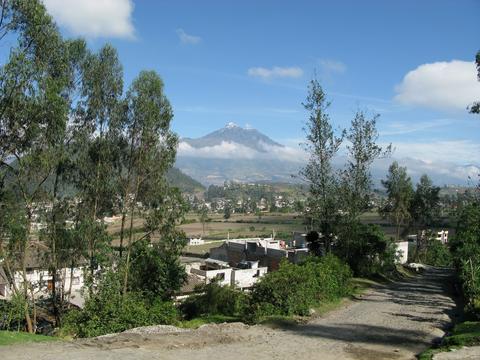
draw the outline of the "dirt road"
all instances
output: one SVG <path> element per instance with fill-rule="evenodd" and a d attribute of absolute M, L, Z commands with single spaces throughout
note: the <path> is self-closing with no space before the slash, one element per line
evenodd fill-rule
<path fill-rule="evenodd" d="M 443 335 L 442 328 L 449 324 L 455 312 L 455 305 L 445 284 L 449 275 L 446 271 L 430 269 L 423 275 L 410 279 L 375 288 L 342 308 L 306 324 L 280 329 L 274 329 L 262 326 L 248 326 L 241 324 L 208 325 L 196 330 L 172 333 L 154 334 L 148 332 L 141 334 L 121 334 L 116 336 L 62 343 L 46 343 L 4 347 L 0 347 L 0 358 L 4 360 L 15 359 L 77 360 L 96 359 L 109 360 L 140 359 L 213 360 L 217 359 L 228 360 L 251 359 L 259 360 L 274 359 L 414 359 L 416 354 L 428 347 L 436 339 Z"/>

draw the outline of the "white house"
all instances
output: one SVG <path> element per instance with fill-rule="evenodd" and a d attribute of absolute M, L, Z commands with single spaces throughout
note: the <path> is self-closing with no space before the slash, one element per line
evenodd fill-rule
<path fill-rule="evenodd" d="M 69 268 L 64 268 L 59 270 L 59 274 L 56 286 L 57 291 L 63 291 L 67 293 L 71 291 L 70 296 L 71 302 L 78 306 L 83 305 L 83 298 L 81 295 L 81 290 L 84 285 L 84 270 L 79 267 L 71 269 Z M 49 295 L 53 287 L 53 283 L 52 276 L 49 271 L 37 268 L 36 269 L 28 268 L 26 274 L 27 283 L 32 287 L 35 298 L 41 298 Z M 0 266 L 0 298 L 10 300 L 14 293 L 13 285 L 6 276 L 4 269 Z M 24 282 L 23 273 L 19 271 L 15 271 L 13 280 L 17 288 L 22 288 Z"/>
<path fill-rule="evenodd" d="M 188 244 L 189 245 L 203 245 L 205 242 L 201 237 L 199 238 L 190 238 Z"/>
<path fill-rule="evenodd" d="M 267 267 L 258 267 L 258 262 L 246 262 L 237 265 L 240 267 L 230 267 L 228 263 L 223 261 L 212 259 L 207 259 L 204 264 L 190 264 L 186 268 L 187 273 L 194 275 L 205 285 L 214 281 L 223 286 L 235 286 L 241 289 L 250 288 L 263 276 L 267 273 Z"/>

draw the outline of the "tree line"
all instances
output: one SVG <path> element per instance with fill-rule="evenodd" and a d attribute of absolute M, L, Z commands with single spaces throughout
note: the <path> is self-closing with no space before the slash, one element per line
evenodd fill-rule
<path fill-rule="evenodd" d="M 23 0 L 6 0 L 1 3 L 0 40 L 15 42 L 4 65 L 0 69 L 0 253 L 1 265 L 18 301 L 22 304 L 24 320 L 28 331 L 34 333 L 37 319 L 35 285 L 28 280 L 28 262 L 37 249 L 42 249 L 38 259 L 52 276 L 51 295 L 46 305 L 55 315 L 57 325 L 61 323 L 63 314 L 68 306 L 69 290 L 57 286 L 65 283 L 60 269 L 83 266 L 86 270 L 87 297 L 94 297 L 95 290 L 102 279 L 115 277 L 121 286 L 121 294 L 123 301 L 133 292 L 153 292 L 165 300 L 181 285 L 184 276 L 177 258 L 185 236 L 174 227 L 180 222 L 185 211 L 185 205 L 178 190 L 168 185 L 164 176 L 174 163 L 178 138 L 170 128 L 173 112 L 165 93 L 163 81 L 155 71 L 141 71 L 125 91 L 123 81 L 123 71 L 116 49 L 107 44 L 95 52 L 90 51 L 83 39 L 63 39 L 41 1 Z M 121 219 L 118 251 L 112 251 L 112 237 L 107 231 L 104 218 L 117 213 Z M 136 220 L 140 217 L 144 220 L 143 234 L 139 237 L 133 230 Z M 15 280 L 15 273 L 21 273 L 20 286 Z M 35 223 L 43 224 L 39 231 L 33 228 Z"/>

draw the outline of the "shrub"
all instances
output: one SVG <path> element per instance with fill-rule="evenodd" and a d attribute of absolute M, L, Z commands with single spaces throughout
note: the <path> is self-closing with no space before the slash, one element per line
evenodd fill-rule
<path fill-rule="evenodd" d="M 352 275 L 349 267 L 333 255 L 328 255 L 322 258 L 311 257 L 301 265 L 292 264 L 286 261 L 282 262 L 278 271 L 266 274 L 260 281 L 255 284 L 252 290 L 250 302 L 246 315 L 247 320 L 254 321 L 266 316 L 277 315 L 299 315 L 304 316 L 309 314 L 311 308 L 325 301 L 333 300 L 348 294 L 350 290 L 350 280 Z"/>
<path fill-rule="evenodd" d="M 14 295 L 10 301 L 2 300 L 0 302 L 0 330 L 19 330 L 24 328 L 25 324 L 25 299 L 20 295 Z"/>
<path fill-rule="evenodd" d="M 334 251 L 340 258 L 345 260 L 350 266 L 354 273 L 359 276 L 368 276 L 383 273 L 393 268 L 395 263 L 396 249 L 395 245 L 392 239 L 387 238 L 379 226 L 369 224 L 355 223 L 341 234 L 341 238 L 336 245 Z"/>
<path fill-rule="evenodd" d="M 198 287 L 198 290 L 201 294 L 191 296 L 184 301 L 180 307 L 183 314 L 186 319 L 189 320 L 195 317 L 200 317 L 210 315 L 214 315 L 235 316 L 241 313 L 246 301 L 246 295 L 239 290 L 229 286 L 222 286 L 215 282 L 214 282 Z"/>
<path fill-rule="evenodd" d="M 459 211 L 457 222 L 456 233 L 450 244 L 453 257 L 453 263 L 456 268 L 462 283 L 463 292 L 466 299 L 468 309 L 480 317 L 480 204 L 473 203 L 466 206 Z"/>
<path fill-rule="evenodd" d="M 157 300 L 150 302 L 146 301 L 141 294 L 132 292 L 128 293 L 123 297 L 121 293 L 121 282 L 118 275 L 110 271 L 105 274 L 98 287 L 95 293 L 86 300 L 83 310 L 72 310 L 64 317 L 64 327 L 63 331 L 79 337 L 90 337 L 119 332 L 135 327 L 159 324 L 171 324 L 176 322 L 177 318 L 177 311 L 172 302 Z"/>
<path fill-rule="evenodd" d="M 452 266 L 452 257 L 448 247 L 437 240 L 432 239 L 427 242 L 425 257 L 425 263 L 429 265 L 436 266 Z"/>

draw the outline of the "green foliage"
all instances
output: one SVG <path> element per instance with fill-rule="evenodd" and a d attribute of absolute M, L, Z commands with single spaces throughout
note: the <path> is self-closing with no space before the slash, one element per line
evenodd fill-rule
<path fill-rule="evenodd" d="M 231 216 L 231 209 L 229 204 L 225 204 L 224 211 L 223 219 L 228 220 Z"/>
<path fill-rule="evenodd" d="M 103 277 L 99 283 L 95 292 L 86 301 L 83 310 L 73 310 L 66 315 L 64 321 L 64 332 L 80 337 L 89 337 L 124 331 L 131 328 L 157 324 L 171 324 L 177 321 L 178 314 L 176 308 L 172 302 L 158 300 L 148 301 L 139 293 L 130 292 L 122 297 L 122 286 L 120 276 L 112 271 L 108 271 Z"/>
<path fill-rule="evenodd" d="M 480 206 L 476 203 L 472 203 L 463 207 L 458 214 L 457 227 L 455 236 L 450 245 L 453 256 L 453 261 L 462 282 L 464 295 L 467 300 L 467 305 L 469 309 L 475 311 L 480 317 Z"/>
<path fill-rule="evenodd" d="M 440 198 L 439 196 L 440 188 L 433 185 L 432 180 L 425 174 L 421 176 L 419 184 L 416 187 L 415 193 L 410 206 L 410 212 L 414 225 L 425 227 L 432 226 L 439 215 L 439 206 Z"/>
<path fill-rule="evenodd" d="M 480 345 L 480 322 L 472 322 L 468 321 L 456 325 L 451 333 L 445 337 L 443 339 L 441 346 L 432 348 L 429 349 L 419 355 L 419 360 L 431 360 L 435 354 L 448 351 L 466 346 L 475 346 Z"/>
<path fill-rule="evenodd" d="M 423 263 L 434 266 L 440 266 L 447 267 L 452 265 L 452 256 L 448 246 L 443 244 L 439 241 L 435 239 L 431 239 L 427 241 L 426 251 L 424 257 Z"/>
<path fill-rule="evenodd" d="M 413 188 L 410 177 L 408 176 L 406 167 L 400 167 L 395 160 L 389 168 L 386 180 L 382 180 L 382 184 L 385 188 L 387 193 L 387 200 L 380 210 L 380 214 L 384 217 L 389 218 L 392 223 L 395 224 L 397 230 L 396 235 L 397 241 L 400 237 L 400 230 L 401 226 L 406 224 L 410 217 L 409 209 L 413 194 Z"/>
<path fill-rule="evenodd" d="M 182 192 L 193 193 L 199 191 L 205 190 L 205 187 L 200 183 L 184 173 L 176 167 L 172 167 L 167 171 L 166 177 L 170 185 L 179 188 Z"/>
<path fill-rule="evenodd" d="M 184 267 L 180 264 L 179 259 L 176 253 L 169 251 L 157 243 L 153 244 L 146 240 L 142 240 L 135 243 L 132 250 L 130 270 L 130 290 L 137 293 L 142 293 L 146 298 L 151 299 L 160 298 L 164 300 L 169 300 L 175 291 L 179 290 L 186 279 L 186 275 Z"/>
<path fill-rule="evenodd" d="M 302 265 L 297 265 L 284 261 L 278 271 L 266 274 L 252 289 L 250 302 L 246 314 L 247 320 L 254 321 L 266 316 L 277 315 L 308 315 L 311 308 L 322 302 L 339 298 L 350 293 L 350 280 L 352 275 L 350 268 L 333 255 L 328 255 L 322 258 L 311 258 Z"/>
<path fill-rule="evenodd" d="M 348 227 L 347 232 L 341 234 L 342 240 L 339 240 L 333 252 L 347 262 L 356 276 L 368 276 L 381 273 L 390 270 L 394 267 L 396 253 L 396 249 L 393 240 L 387 238 L 379 226 L 370 224 L 364 224 L 357 222 Z"/>
<path fill-rule="evenodd" d="M 25 299 L 19 295 L 15 294 L 9 301 L 5 300 L 0 300 L 0 329 L 5 330 L 23 330 L 24 326 L 24 319 Z"/>
<path fill-rule="evenodd" d="M 309 90 L 306 101 L 303 105 L 306 110 L 310 113 L 305 129 L 306 135 L 306 141 L 305 148 L 310 155 L 310 159 L 305 168 L 301 171 L 300 175 L 308 181 L 310 189 L 310 196 L 308 202 L 309 214 L 312 218 L 322 234 L 328 238 L 327 245 L 331 244 L 330 237 L 335 232 L 339 219 L 338 212 L 340 203 L 339 199 L 340 193 L 338 190 L 338 180 L 335 172 L 332 166 L 332 160 L 338 151 L 345 135 L 344 131 L 337 136 L 331 124 L 330 116 L 327 111 L 330 105 L 326 98 L 326 94 L 318 81 L 314 79 L 310 81 Z"/>
<path fill-rule="evenodd" d="M 358 216 L 369 208 L 372 194 L 372 178 L 370 170 L 371 165 L 376 159 L 388 156 L 391 152 L 391 144 L 385 150 L 377 144 L 379 134 L 376 126 L 379 115 L 377 114 L 369 119 L 365 111 L 357 111 L 346 134 L 346 138 L 350 143 L 347 147 L 348 156 L 345 168 L 342 172 L 342 181 L 341 188 L 343 205 L 343 209 L 346 213 L 348 226 L 358 220 Z"/>
<path fill-rule="evenodd" d="M 246 302 L 246 295 L 236 288 L 229 286 L 222 286 L 215 282 L 213 282 L 202 286 L 197 289 L 201 294 L 191 296 L 182 303 L 181 308 L 182 312 L 187 320 L 189 320 L 195 317 L 202 317 L 214 315 L 233 316 L 237 316 L 242 313 L 244 307 Z"/>

